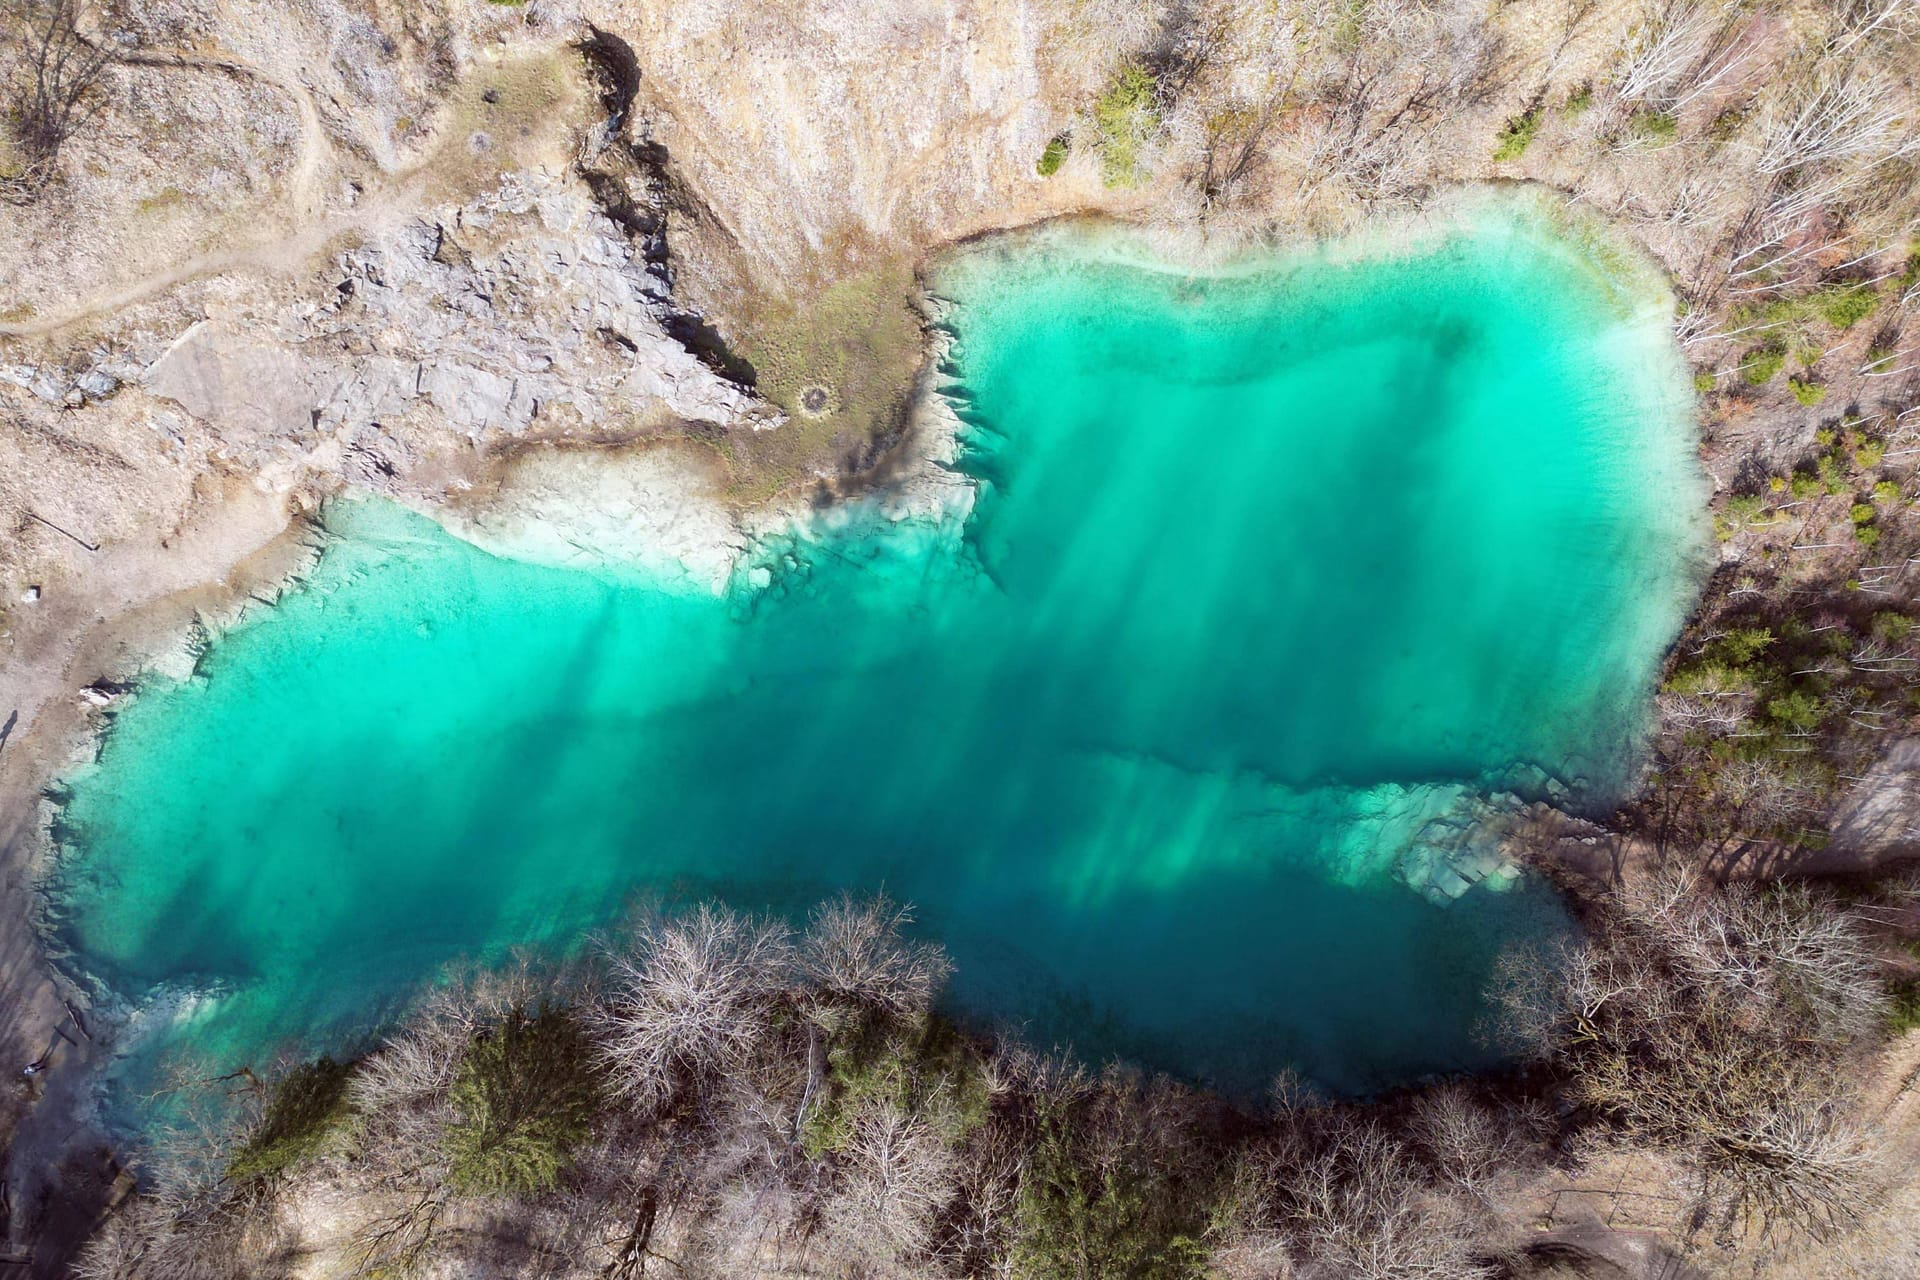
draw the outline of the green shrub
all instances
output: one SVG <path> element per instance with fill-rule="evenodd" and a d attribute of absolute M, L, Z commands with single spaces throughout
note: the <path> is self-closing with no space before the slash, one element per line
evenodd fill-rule
<path fill-rule="evenodd" d="M 1539 106 L 1534 106 L 1521 115 L 1509 120 L 1500 133 L 1493 158 L 1501 163 L 1520 159 L 1536 135 L 1542 123 L 1543 112 Z"/>
<path fill-rule="evenodd" d="M 1676 669 L 1664 686 L 1667 692 L 1685 696 L 1718 694 L 1747 690 L 1753 686 L 1752 676 L 1717 659 L 1707 658 Z"/>
<path fill-rule="evenodd" d="M 801 1146 L 812 1159 L 843 1150 L 852 1137 L 855 1118 L 871 1103 L 888 1101 L 904 1113 L 922 1116 L 944 1141 L 956 1145 L 987 1121 L 991 1093 L 975 1049 L 949 1020 L 934 1016 L 921 1025 L 903 1025 L 868 1019 L 828 1047 L 828 1076 L 824 1092 L 809 1109 L 801 1128 Z"/>
<path fill-rule="evenodd" d="M 1836 496 L 1847 491 L 1849 486 L 1839 458 L 1837 454 L 1829 453 L 1821 457 L 1818 461 L 1819 476 L 1826 493 L 1831 496 Z"/>
<path fill-rule="evenodd" d="M 1142 179 L 1141 165 L 1146 144 L 1160 122 L 1155 99 L 1155 83 L 1149 72 L 1137 61 L 1128 61 L 1121 66 L 1094 104 L 1093 119 L 1099 131 L 1103 179 L 1109 187 L 1137 185 Z"/>
<path fill-rule="evenodd" d="M 1803 691 L 1794 691 L 1772 699 L 1766 705 L 1766 713 L 1769 719 L 1790 730 L 1801 732 L 1810 732 L 1817 728 L 1824 716 L 1824 711 L 1818 699 Z"/>
<path fill-rule="evenodd" d="M 1920 1026 L 1920 982 L 1909 980 L 1894 984 L 1889 991 L 1887 1022 L 1889 1033 L 1902 1036 Z"/>
<path fill-rule="evenodd" d="M 1813 407 L 1823 402 L 1827 394 L 1827 388 L 1823 385 L 1808 379 L 1789 376 L 1787 385 L 1797 401 L 1804 407 Z"/>
<path fill-rule="evenodd" d="M 1697 393 L 1704 395 L 1712 392 L 1717 384 L 1717 378 L 1715 374 L 1709 371 L 1700 371 L 1694 375 L 1693 384 Z"/>
<path fill-rule="evenodd" d="M 1817 292 L 1815 304 L 1822 317 L 1834 327 L 1843 330 L 1849 329 L 1872 315 L 1879 303 L 1873 287 L 1867 285 L 1830 286 Z"/>
<path fill-rule="evenodd" d="M 1049 177 L 1058 172 L 1069 154 L 1069 142 L 1066 134 L 1059 134 L 1050 139 L 1035 166 L 1038 174 L 1043 177 Z"/>
<path fill-rule="evenodd" d="M 1766 627 L 1732 628 L 1714 640 L 1708 650 L 1717 659 L 1735 667 L 1745 667 L 1774 643 L 1773 631 Z"/>
<path fill-rule="evenodd" d="M 1899 505 L 1903 499 L 1901 487 L 1897 482 L 1890 480 L 1879 481 L 1874 487 L 1873 492 L 1874 501 L 1883 505 Z"/>
<path fill-rule="evenodd" d="M 1891 611 L 1884 611 L 1874 615 L 1869 630 L 1875 639 L 1885 644 L 1896 645 L 1905 643 L 1912 635 L 1914 628 L 1913 620 L 1905 614 Z"/>
<path fill-rule="evenodd" d="M 1582 115 L 1594 105 L 1595 97 L 1591 84 L 1583 84 L 1570 93 L 1561 108 L 1562 114 L 1570 119 L 1577 118 Z"/>
<path fill-rule="evenodd" d="M 325 1057 L 297 1067 L 271 1087 L 270 1098 L 258 1124 L 227 1163 L 226 1176 L 237 1183 L 276 1177 L 318 1154 L 350 1116 L 346 1090 L 352 1067 Z"/>
<path fill-rule="evenodd" d="M 1871 504 L 1863 503 L 1856 503 L 1850 509 L 1850 518 L 1854 524 L 1859 525 L 1871 523 L 1876 517 L 1876 510 Z"/>
<path fill-rule="evenodd" d="M 1765 385 L 1779 373 L 1785 362 L 1786 353 L 1783 347 L 1768 345 L 1750 351 L 1741 366 L 1741 373 L 1746 382 L 1755 386 Z"/>
<path fill-rule="evenodd" d="M 1803 470 L 1796 470 L 1793 474 L 1790 485 L 1791 495 L 1796 501 L 1806 501 L 1819 495 L 1825 488 L 1816 476 Z"/>
<path fill-rule="evenodd" d="M 1861 543 L 1863 547 L 1871 549 L 1877 545 L 1881 538 L 1881 530 L 1875 525 L 1869 524 L 1855 526 L 1855 537 Z"/>
<path fill-rule="evenodd" d="M 602 1089 L 589 1044 L 572 1012 L 547 1007 L 530 1016 L 516 1010 L 505 1021 L 475 1037 L 462 1058 L 448 1096 L 455 1116 L 446 1129 L 450 1179 L 457 1190 L 470 1193 L 532 1193 L 551 1188 L 575 1148 L 585 1139 L 602 1100 Z"/>
<path fill-rule="evenodd" d="M 1044 1109 L 1017 1199 L 1011 1257 L 1013 1274 L 1026 1280 L 1199 1280 L 1209 1274 L 1208 1251 L 1198 1238 L 1207 1223 L 1208 1199 L 1181 1174 L 1177 1153 L 1165 1150 L 1166 1140 L 1155 1133 L 1152 1111 L 1132 1115 L 1133 1098 L 1107 1095 L 1070 1105 L 1054 1104 Z"/>
<path fill-rule="evenodd" d="M 1856 466 L 1863 470 L 1871 470 L 1878 467 L 1884 459 L 1885 447 L 1883 442 L 1869 439 L 1863 441 L 1855 448 L 1853 456 Z"/>

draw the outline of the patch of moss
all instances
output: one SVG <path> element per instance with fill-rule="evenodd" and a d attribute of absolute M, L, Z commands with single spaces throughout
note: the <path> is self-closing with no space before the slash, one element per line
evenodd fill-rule
<path fill-rule="evenodd" d="M 1673 141 L 1678 136 L 1679 122 L 1676 115 L 1648 108 L 1643 108 L 1634 112 L 1629 119 L 1629 129 L 1638 140 L 1658 145 Z"/>
<path fill-rule="evenodd" d="M 1595 95 L 1591 84 L 1583 84 L 1570 93 L 1560 109 L 1562 115 L 1570 119 L 1575 119 L 1586 113 L 1594 105 Z"/>
<path fill-rule="evenodd" d="M 1537 134 L 1543 120 L 1543 109 L 1536 105 L 1519 116 L 1509 120 L 1499 135 L 1493 158 L 1499 162 L 1509 162 L 1521 158 Z"/>
<path fill-rule="evenodd" d="M 158 213 L 177 206 L 186 200 L 186 193 L 178 187 L 170 185 L 142 198 L 136 202 L 136 212 L 143 215 Z"/>
<path fill-rule="evenodd" d="M 1696 392 L 1703 395 L 1710 393 L 1714 390 L 1717 384 L 1717 378 L 1715 374 L 1709 371 L 1699 371 L 1694 374 L 1693 383 Z"/>
<path fill-rule="evenodd" d="M 738 465 L 730 496 L 741 502 L 759 502 L 823 469 L 860 473 L 875 463 L 877 451 L 904 422 L 925 338 L 921 318 L 912 305 L 915 283 L 910 264 L 898 257 L 872 259 L 849 250 L 838 256 L 849 268 L 795 297 L 763 298 L 743 317 L 736 346 L 755 371 L 757 392 L 795 417 L 778 431 L 755 432 L 737 443 L 732 461 Z M 822 412 L 809 411 L 803 398 L 810 389 L 825 389 L 828 400 Z"/>
<path fill-rule="evenodd" d="M 1707 130 L 1708 138 L 1717 143 L 1726 143 L 1738 135 L 1750 115 L 1749 108 L 1737 106 L 1727 108 L 1716 115 Z"/>

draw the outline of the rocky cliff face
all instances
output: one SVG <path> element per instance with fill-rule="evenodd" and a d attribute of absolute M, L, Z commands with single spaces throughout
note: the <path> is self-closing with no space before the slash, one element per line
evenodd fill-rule
<path fill-rule="evenodd" d="M 923 323 L 909 305 L 917 256 L 949 237 L 1075 205 L 1100 185 L 1039 184 L 1031 166 L 1062 112 L 1047 96 L 1087 87 L 1041 61 L 1055 15 L 1036 4 L 698 6 L 534 0 L 525 6 L 336 0 L 275 4 L 119 0 L 83 14 L 83 33 L 113 50 L 94 123 L 66 147 L 53 185 L 35 202 L 0 207 L 0 544 L 0 803 L 12 915 L 0 932 L 20 942 L 22 1009 L 0 1051 L 32 1060 L 67 1015 L 30 942 L 24 888 L 43 837 L 35 791 L 98 709 L 76 690 L 166 660 L 196 617 L 219 617 L 301 563 L 301 517 L 342 486 L 372 487 L 431 512 L 476 541 L 543 559 L 644 555 L 684 565 L 696 581 L 717 582 L 746 536 L 742 505 L 870 467 L 904 427 Z M 11 1163 L 51 1167 L 69 1120 L 44 1108 Z"/>

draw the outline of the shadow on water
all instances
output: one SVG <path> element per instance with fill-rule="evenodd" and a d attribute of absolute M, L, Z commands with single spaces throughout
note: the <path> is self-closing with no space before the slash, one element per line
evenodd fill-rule
<path fill-rule="evenodd" d="M 70 806 L 83 849 L 63 904 L 80 961 L 124 990 L 197 984 L 221 991 L 179 1035 L 238 1060 L 288 1042 L 310 1051 L 366 1031 L 455 957 L 495 960 L 522 943 L 559 951 L 615 921 L 633 895 L 706 897 L 795 916 L 834 891 L 883 889 L 910 902 L 958 962 L 952 1004 L 969 1019 L 1252 1092 L 1289 1064 L 1333 1089 L 1367 1090 L 1495 1059 L 1478 1037 L 1483 990 L 1501 946 L 1569 927 L 1552 894 L 1529 880 L 1436 906 L 1402 875 L 1433 829 L 1450 842 L 1492 779 L 1603 773 L 1627 755 L 1659 655 L 1684 609 L 1688 516 L 1662 487 L 1691 457 L 1660 377 L 1665 330 L 1594 365 L 1592 301 L 1505 246 L 1441 295 L 1419 266 L 1383 266 L 1342 312 L 1305 268 L 1286 277 L 1300 297 L 1220 286 L 1169 309 L 1160 276 L 1002 256 L 993 288 L 957 286 L 966 451 L 958 467 L 981 485 L 970 523 L 893 522 L 854 502 L 755 552 L 772 581 L 717 598 L 492 558 L 383 503 L 346 503 L 310 589 L 220 641 L 209 679 L 142 695 Z"/>

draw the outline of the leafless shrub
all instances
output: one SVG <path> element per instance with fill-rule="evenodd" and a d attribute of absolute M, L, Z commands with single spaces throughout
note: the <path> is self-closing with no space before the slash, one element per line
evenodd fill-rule
<path fill-rule="evenodd" d="M 854 1123 L 853 1136 L 845 1152 L 846 1169 L 842 1185 L 830 1203 L 830 1230 L 845 1244 L 855 1245 L 866 1255 L 893 1262 L 925 1252 L 932 1240 L 938 1212 L 948 1203 L 958 1183 L 956 1157 L 922 1117 L 908 1114 L 887 1099 L 864 1108 Z"/>
<path fill-rule="evenodd" d="M 82 36 L 78 29 L 79 0 L 29 0 L 16 12 L 19 27 L 13 50 L 0 49 L 12 62 L 5 88 L 5 110 L 8 128 L 19 154 L 14 171 L 0 174 L 0 188 L 22 196 L 41 188 L 52 175 L 61 147 L 89 120 L 99 106 L 99 81 L 111 57 L 106 49 Z"/>
<path fill-rule="evenodd" d="M 944 1225 L 940 1254 L 964 1275 L 993 1275 L 1009 1252 L 1016 1221 L 1019 1180 L 1027 1159 L 1026 1135 L 1016 1126 L 995 1117 L 967 1143 L 961 1154 L 954 1173 L 956 1189 L 948 1221 Z"/>
<path fill-rule="evenodd" d="M 242 1280 L 250 1274 L 244 1260 L 249 1241 L 259 1231 L 237 1207 L 222 1203 L 217 1197 L 203 1195 L 190 1201 L 160 1193 L 139 1197 L 110 1219 L 76 1259 L 72 1273 L 80 1280 Z"/>
<path fill-rule="evenodd" d="M 173 1090 L 177 1118 L 153 1136 L 140 1161 L 146 1188 L 110 1219 L 75 1263 L 75 1273 L 86 1280 L 240 1280 L 249 1273 L 244 1259 L 270 1247 L 283 1234 L 271 1188 L 257 1183 L 232 1183 L 224 1176 L 229 1154 L 245 1127 L 226 1097 L 234 1089 L 248 1090 L 253 1082 L 243 1077 L 198 1077 L 180 1082 Z"/>
<path fill-rule="evenodd" d="M 1465 1087 L 1451 1083 L 1424 1094 L 1415 1104 L 1409 1130 L 1412 1139 L 1445 1179 L 1480 1197 L 1488 1184 L 1499 1171 L 1511 1163 L 1515 1146 L 1514 1135 L 1489 1108 L 1476 1101 Z"/>
<path fill-rule="evenodd" d="M 1447 126 L 1459 111 L 1486 102 L 1496 83 L 1504 38 L 1482 9 L 1460 4 L 1425 5 L 1409 0 L 1386 0 L 1355 9 L 1347 22 L 1312 26 L 1299 89 L 1312 103 L 1291 162 L 1300 175 L 1298 193 L 1302 199 L 1333 196 L 1365 204 L 1408 195 L 1436 178 Z"/>
<path fill-rule="evenodd" d="M 1846 63 L 1830 69 L 1823 68 L 1811 81 L 1775 99 L 1772 104 L 1759 157 L 1760 172 L 1777 176 L 1812 166 L 1880 161 L 1911 153 L 1920 143 L 1896 85 L 1889 79 Z"/>
<path fill-rule="evenodd" d="M 1791 823 L 1808 821 L 1815 817 L 1821 798 L 1820 791 L 1800 775 L 1778 761 L 1763 758 L 1732 761 L 1715 771 L 1713 782 L 1715 793 L 1737 823 L 1747 830 L 1763 832 Z"/>
<path fill-rule="evenodd" d="M 1843 1118 L 1847 1104 L 1832 1054 L 1874 1025 L 1884 1004 L 1870 947 L 1854 917 L 1803 888 L 1788 887 L 1765 893 L 1740 885 L 1712 892 L 1678 872 L 1655 876 L 1617 895 L 1599 933 L 1561 956 L 1558 983 L 1529 978 L 1514 967 L 1501 991 L 1511 1025 L 1533 1035 L 1568 1072 L 1570 1093 L 1632 1138 L 1681 1153 L 1699 1173 L 1701 1206 L 1719 1214 L 1722 1227 L 1826 1235 L 1860 1216 L 1876 1192 L 1873 1152 Z"/>
<path fill-rule="evenodd" d="M 816 999 L 904 1020 L 921 1017 L 927 1012 L 952 968 L 943 950 L 936 945 L 911 942 L 903 936 L 913 919 L 911 909 L 894 904 L 884 896 L 861 898 L 843 896 L 814 910 L 799 949 L 799 971 L 811 983 Z"/>
<path fill-rule="evenodd" d="M 1049 52 L 1056 64 L 1080 84 L 1091 86 L 1102 82 L 1122 60 L 1149 51 L 1158 43 L 1174 8 L 1168 0 L 1068 0 L 1063 22 Z"/>
<path fill-rule="evenodd" d="M 1427 1187 L 1406 1147 L 1373 1123 L 1349 1123 L 1289 1179 L 1287 1212 L 1303 1261 L 1299 1273 L 1304 1280 L 1478 1280 L 1493 1273 L 1474 1256 L 1474 1228 L 1460 1202 Z"/>
<path fill-rule="evenodd" d="M 1896 35 L 1910 35 L 1920 23 L 1920 4 L 1913 0 L 1838 0 L 1824 8 L 1829 24 L 1825 49 L 1831 56 L 1846 55 L 1869 41 L 1883 40 Z"/>
<path fill-rule="evenodd" d="M 1650 6 L 1626 52 L 1617 83 L 1620 97 L 1629 102 L 1642 102 L 1670 114 L 1744 76 L 1755 60 L 1754 47 L 1740 38 L 1745 6 L 1737 0 L 1662 0 Z"/>
<path fill-rule="evenodd" d="M 723 908 L 704 905 L 683 916 L 646 918 L 635 928 L 629 945 L 612 953 L 610 993 L 593 1020 L 615 1088 L 644 1107 L 657 1107 L 683 1090 L 702 1091 L 712 1079 L 735 1069 L 769 1040 L 775 998 L 783 991 L 792 968 L 792 948 L 786 928 L 772 922 L 758 921 Z"/>

